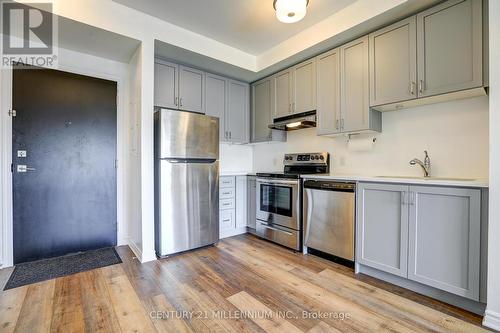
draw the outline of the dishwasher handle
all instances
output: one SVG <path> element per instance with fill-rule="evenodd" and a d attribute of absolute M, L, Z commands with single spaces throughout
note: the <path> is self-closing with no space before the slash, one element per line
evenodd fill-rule
<path fill-rule="evenodd" d="M 351 182 L 328 181 L 308 180 L 304 182 L 304 188 L 307 189 L 323 190 L 330 191 L 351 192 L 355 192 L 356 188 L 356 184 Z"/>

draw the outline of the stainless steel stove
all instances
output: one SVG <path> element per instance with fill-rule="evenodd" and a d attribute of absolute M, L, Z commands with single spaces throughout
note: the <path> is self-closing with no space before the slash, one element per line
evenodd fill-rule
<path fill-rule="evenodd" d="M 302 251 L 302 218 L 301 214 L 302 200 L 302 186 L 301 175 L 308 174 L 320 174 L 329 172 L 329 153 L 299 153 L 297 154 L 286 154 L 283 160 L 284 168 L 284 172 L 257 173 L 256 210 L 256 231 L 257 235 L 264 238 L 298 251 Z"/>

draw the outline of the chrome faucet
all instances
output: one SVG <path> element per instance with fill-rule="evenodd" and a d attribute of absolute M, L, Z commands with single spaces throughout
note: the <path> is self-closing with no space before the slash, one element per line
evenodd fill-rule
<path fill-rule="evenodd" d="M 425 149 L 424 154 L 425 152 L 425 158 L 423 163 L 420 159 L 415 158 L 410 161 L 409 164 L 411 165 L 415 165 L 417 164 L 421 166 L 424 172 L 424 177 L 430 177 L 431 167 L 431 162 L 427 151 Z"/>

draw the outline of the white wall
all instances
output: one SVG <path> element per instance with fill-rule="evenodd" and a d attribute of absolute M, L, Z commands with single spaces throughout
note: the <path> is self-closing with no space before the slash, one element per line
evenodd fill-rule
<path fill-rule="evenodd" d="M 253 167 L 253 147 L 245 145 L 234 145 L 221 143 L 220 146 L 219 156 L 220 170 L 222 172 L 229 172 L 233 171 L 240 172 L 251 172 Z"/>
<path fill-rule="evenodd" d="M 488 247 L 488 284 L 487 307 L 484 325 L 488 326 L 496 330 L 500 330 L 500 260 L 498 255 L 500 252 L 500 144 L 500 19 L 500 1 L 496 0 L 489 0 L 489 42 L 490 52 L 489 56 L 490 62 L 490 136 L 489 140 L 490 148 L 490 179 L 489 202 L 489 229 L 488 234 L 489 238 Z"/>
<path fill-rule="evenodd" d="M 476 98 L 418 107 L 383 114 L 383 132 L 374 136 L 378 138 L 372 150 L 365 152 L 355 152 L 348 149 L 345 136 L 333 138 L 316 136 L 315 129 L 302 130 L 289 132 L 287 143 L 281 143 L 258 145 L 254 146 L 254 171 L 272 171 L 282 169 L 283 153 L 328 151 L 331 155 L 331 172 L 339 174 L 381 175 L 406 175 L 422 176 L 421 168 L 409 166 L 408 162 L 415 157 L 423 159 L 423 150 L 428 150 L 432 164 L 432 174 L 435 176 L 488 178 L 488 96 Z"/>
<path fill-rule="evenodd" d="M 138 47 L 129 64 L 129 80 L 130 84 L 129 97 L 128 130 L 127 173 L 127 186 L 126 190 L 127 200 L 127 217 L 128 243 L 135 253 L 140 256 L 142 252 L 142 238 L 141 215 L 141 179 L 140 158 L 141 154 L 140 145 L 140 125 L 141 103 L 141 47 Z"/>

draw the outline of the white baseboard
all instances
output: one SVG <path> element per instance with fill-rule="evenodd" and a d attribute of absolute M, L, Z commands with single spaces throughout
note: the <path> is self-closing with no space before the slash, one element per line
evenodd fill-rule
<path fill-rule="evenodd" d="M 500 331 L 500 313 L 495 312 L 487 309 L 485 312 L 485 315 L 483 321 L 483 325 L 487 327 L 491 328 L 495 330 Z"/>
<path fill-rule="evenodd" d="M 142 263 L 144 263 L 156 260 L 158 259 L 154 250 L 152 251 L 144 252 L 142 253 L 142 257 L 140 261 Z"/>
<path fill-rule="evenodd" d="M 142 251 L 129 236 L 128 239 L 128 245 L 129 247 L 135 255 L 138 260 L 142 262 Z"/>

